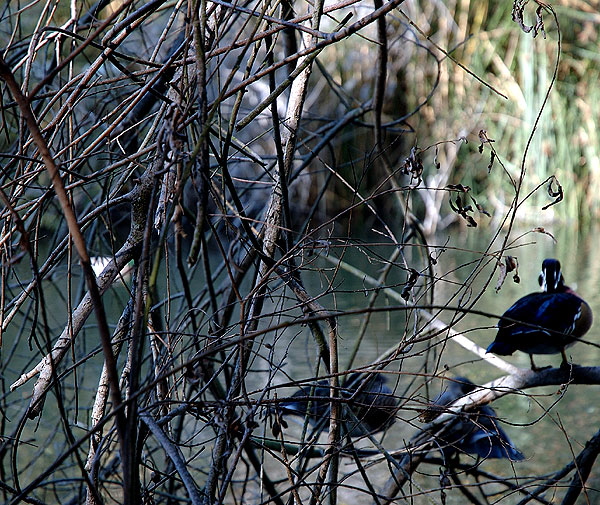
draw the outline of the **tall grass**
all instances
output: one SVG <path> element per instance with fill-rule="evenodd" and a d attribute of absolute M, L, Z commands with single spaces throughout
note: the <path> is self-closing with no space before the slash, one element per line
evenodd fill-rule
<path fill-rule="evenodd" d="M 390 86 L 390 92 L 403 93 L 401 98 L 390 97 L 389 104 L 402 103 L 407 110 L 413 110 L 427 100 L 420 113 L 407 120 L 416 132 L 404 136 L 405 145 L 416 144 L 423 148 L 445 139 L 468 138 L 471 144 L 446 143 L 438 147 L 437 158 L 442 168 L 435 168 L 432 149 L 426 153 L 425 174 L 426 189 L 419 189 L 425 203 L 421 210 L 430 231 L 444 225 L 444 217 L 450 213 L 445 192 L 439 192 L 448 184 L 460 183 L 471 186 L 479 202 L 501 215 L 506 211 L 513 197 L 514 189 L 499 164 L 495 163 L 488 175 L 488 158 L 477 153 L 477 132 L 483 128 L 494 142 L 493 146 L 514 179 L 519 175 L 526 146 L 530 142 L 525 168 L 532 177 L 526 179 L 522 194 L 526 195 L 553 174 L 557 177 L 565 192 L 565 200 L 541 213 L 540 208 L 551 202 L 546 191 L 538 191 L 519 209 L 519 219 L 528 224 L 541 224 L 556 220 L 576 225 L 586 223 L 597 217 L 600 210 L 598 194 L 599 145 L 597 135 L 600 56 L 597 47 L 597 16 L 582 16 L 582 12 L 566 3 L 557 10 L 558 25 L 548 12 L 544 12 L 545 34 L 524 33 L 511 19 L 511 2 L 428 2 L 410 1 L 403 4 L 390 29 L 390 81 L 398 81 Z M 525 24 L 534 23 L 534 4 L 525 13 Z M 467 68 L 469 73 L 449 59 L 445 51 Z M 534 126 L 543 107 L 541 116 L 534 133 Z M 549 100 L 544 101 L 550 87 Z M 562 38 L 559 48 L 559 29 Z M 556 68 L 556 81 L 552 80 Z M 484 85 L 474 75 L 489 85 Z"/>

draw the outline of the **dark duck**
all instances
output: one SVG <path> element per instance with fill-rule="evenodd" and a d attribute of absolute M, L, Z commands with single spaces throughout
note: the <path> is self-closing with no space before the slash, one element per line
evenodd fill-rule
<path fill-rule="evenodd" d="M 376 433 L 384 430 L 394 422 L 398 401 L 389 388 L 385 383 L 385 377 L 379 373 L 360 373 L 356 372 L 349 375 L 340 387 L 339 400 L 342 404 L 341 415 L 343 432 L 351 436 L 360 436 L 370 433 Z M 281 402 L 278 407 L 279 412 L 284 415 L 294 415 L 307 418 L 311 425 L 318 431 L 327 430 L 330 413 L 330 393 L 328 381 L 318 381 L 315 385 L 303 386 L 288 399 Z"/>
<path fill-rule="evenodd" d="M 492 458 L 505 458 L 514 461 L 519 461 L 525 459 L 523 455 L 512 443 L 497 421 L 496 413 L 490 406 L 484 405 L 469 411 L 459 413 L 452 419 L 447 422 L 439 432 L 427 433 L 435 437 L 437 447 L 441 452 L 447 465 L 461 454 L 469 454 L 483 459 Z M 421 415 L 422 420 L 431 421 L 447 410 L 450 405 L 460 398 L 473 392 L 478 387 L 467 378 L 461 376 L 448 380 L 444 390 Z"/>
<path fill-rule="evenodd" d="M 533 362 L 533 354 L 562 354 L 562 366 L 568 366 L 565 349 L 579 340 L 591 327 L 593 318 L 591 309 L 585 301 L 564 283 L 559 261 L 555 259 L 545 259 L 542 264 L 542 270 L 538 279 L 543 291 L 533 293 L 521 298 L 504 313 L 498 324 L 498 332 L 495 339 L 486 350 L 499 355 L 511 355 L 517 350 L 530 354 L 532 370 L 539 370 Z"/>

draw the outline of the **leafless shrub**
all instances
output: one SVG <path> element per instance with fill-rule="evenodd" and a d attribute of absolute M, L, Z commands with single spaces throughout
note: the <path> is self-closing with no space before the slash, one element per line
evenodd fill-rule
<path fill-rule="evenodd" d="M 457 342 L 483 357 L 484 351 L 455 329 L 492 282 L 509 240 L 497 246 L 499 231 L 472 263 L 468 278 L 457 281 L 436 267 L 445 245 L 430 246 L 412 204 L 415 193 L 424 190 L 425 200 L 452 192 L 452 210 L 474 226 L 488 214 L 467 187 L 440 177 L 438 186 L 423 187 L 423 172 L 439 170 L 437 147 L 453 157 L 471 131 L 427 147 L 404 141 L 409 119 L 421 106 L 388 119 L 388 18 L 403 2 L 277 3 L 232 4 L 215 0 L 210 2 L 100 2 L 82 11 L 78 2 L 33 2 L 19 9 L 8 2 L 1 15 L 2 145 L 2 294 L 1 298 L 3 411 L 0 491 L 7 503 L 322 503 L 386 503 L 396 499 L 444 501 L 452 485 L 474 503 L 513 495 L 547 504 L 540 493 L 572 478 L 566 501 L 579 492 L 598 451 L 596 437 L 564 468 L 540 478 L 520 479 L 517 464 L 497 476 L 461 457 L 440 459 L 440 442 L 459 411 L 476 409 L 502 395 L 542 384 L 597 383 L 596 369 L 524 371 L 490 355 L 484 358 L 509 374 L 474 391 L 425 425 L 420 417 L 440 389 L 446 343 Z M 319 430 L 283 409 L 299 386 L 304 400 L 323 408 Z M 369 431 L 360 416 L 383 397 L 395 418 Z M 512 226 L 522 180 L 511 182 L 517 196 L 505 220 Z M 368 78 L 351 87 L 340 79 L 364 70 Z M 345 301 L 344 294 L 365 293 L 362 307 Z M 484 172 L 501 158 L 494 152 L 481 163 Z M 321 56 L 335 51 L 343 71 Z M 436 151 L 432 167 L 420 156 Z M 406 24 L 407 40 L 419 35 Z"/>

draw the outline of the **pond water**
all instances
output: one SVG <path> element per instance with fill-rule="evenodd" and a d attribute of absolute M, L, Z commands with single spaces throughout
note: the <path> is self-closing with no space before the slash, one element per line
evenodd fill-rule
<path fill-rule="evenodd" d="M 491 274 L 493 264 L 484 265 L 475 277 L 472 273 L 493 232 L 481 228 L 430 239 L 431 250 L 437 259 L 435 267 L 435 304 L 455 306 L 460 302 L 454 295 L 465 281 L 469 281 L 470 289 L 461 291 L 462 301 L 481 296 L 474 308 L 495 317 L 466 314 L 455 327 L 484 349 L 494 338 L 497 319 L 516 299 L 538 289 L 537 279 L 542 260 L 547 257 L 560 258 L 567 283 L 586 299 L 597 316 L 597 321 L 585 338 L 600 344 L 600 265 L 596 259 L 600 243 L 595 232 L 577 234 L 567 227 L 552 229 L 556 242 L 545 234 L 531 233 L 524 236 L 510 252 L 518 258 L 521 283 L 515 284 L 510 275 L 498 293 L 494 289 L 497 273 L 484 291 L 484 285 Z M 352 242 L 342 256 L 340 248 L 332 247 L 329 256 L 306 258 L 305 288 L 326 309 L 351 312 L 338 318 L 340 369 L 364 367 L 376 361 L 382 354 L 413 334 L 414 319 L 408 320 L 400 302 L 381 292 L 375 306 L 382 309 L 393 305 L 399 308 L 370 314 L 364 337 L 353 363 L 349 363 L 360 329 L 368 316 L 360 310 L 365 308 L 373 289 L 367 278 L 379 276 L 394 248 L 386 244 L 375 246 Z M 526 395 L 508 395 L 493 405 L 513 443 L 526 455 L 525 461 L 513 463 L 503 460 L 489 460 L 482 463 L 482 469 L 501 476 L 533 476 L 555 472 L 571 461 L 600 427 L 599 386 L 570 386 L 564 391 L 555 386 L 528 390 Z M 404 400 L 396 422 L 385 434 L 381 444 L 388 450 L 402 449 L 419 428 L 418 411 L 441 391 L 443 376 L 468 376 L 474 383 L 483 384 L 502 376 L 503 372 L 441 335 L 408 346 L 384 368 L 389 386 Z M 284 385 L 276 389 L 279 399 L 295 390 L 287 384 L 326 374 L 324 370 L 315 368 L 316 358 L 315 346 L 306 327 L 296 325 L 287 331 L 267 333 L 257 348 L 253 365 L 258 373 L 248 377 L 249 397 L 259 398 L 266 384 Z M 32 443 L 22 445 L 17 456 L 20 468 L 30 467 L 21 476 L 26 481 L 47 467 L 65 447 L 53 438 L 56 427 L 28 423 L 23 437 Z M 24 340 L 16 346 L 6 334 L 3 369 L 7 383 L 30 367 L 32 358 Z M 90 363 L 92 374 L 76 377 L 80 405 L 85 405 L 94 394 L 102 358 L 98 354 Z M 567 351 L 574 363 L 592 366 L 600 363 L 600 348 L 579 343 Z M 10 394 L 8 418 L 17 421 L 27 403 L 30 384 Z M 48 292 L 57 306 L 50 313 L 54 336 L 64 323 L 64 294 L 56 287 Z M 353 492 L 351 485 L 363 486 L 359 477 L 346 482 L 339 490 L 340 503 L 369 503 L 366 494 Z M 439 488 L 439 467 L 424 464 L 419 470 L 418 480 L 425 490 Z M 113 295 L 107 298 L 107 309 L 117 318 L 127 294 L 124 287 L 115 287 Z M 588 481 L 589 503 L 600 502 L 600 471 L 594 469 Z M 385 284 L 400 294 L 406 278 L 398 266 L 394 266 Z M 420 495 L 414 490 L 413 503 L 440 503 L 440 490 Z M 88 416 L 72 414 L 73 429 L 78 437 L 87 430 Z M 389 477 L 389 469 L 375 466 L 372 478 L 376 486 L 383 486 Z M 529 356 L 519 352 L 505 359 L 519 367 L 529 368 Z M 99 346 L 92 324 L 88 341 L 81 339 L 85 353 Z M 560 355 L 536 357 L 537 365 L 560 365 Z M 464 503 L 464 497 L 455 489 L 447 489 L 447 504 Z M 524 494 L 502 494 L 501 504 L 519 503 Z M 355 273 L 335 267 L 341 257 L 359 270 Z M 408 266 L 417 265 L 421 257 L 414 251 L 406 251 Z M 546 492 L 545 499 L 551 502 L 560 501 L 563 492 L 559 490 Z M 276 324 L 278 305 L 265 307 L 265 312 L 274 314 L 267 324 Z M 449 323 L 456 314 L 452 310 L 441 310 L 439 318 Z M 291 423 L 286 435 L 293 439 L 299 428 Z M 53 398 L 48 396 L 45 415 L 55 407 Z M 353 465 L 343 460 L 341 473 Z M 266 428 L 263 436 L 273 437 Z M 5 433 L 13 431 L 9 422 Z M 417 302 L 424 305 L 429 301 L 423 299 Z"/>
<path fill-rule="evenodd" d="M 508 395 L 494 402 L 493 406 L 513 442 L 525 455 L 525 461 L 512 463 L 505 460 L 489 460 L 482 463 L 481 469 L 502 476 L 532 476 L 556 472 L 573 460 L 600 427 L 599 386 L 574 385 L 565 389 L 554 386 L 531 389 L 520 395 Z M 498 293 L 494 289 L 498 275 L 497 271 L 474 308 L 499 317 L 516 299 L 534 291 L 539 291 L 538 277 L 543 259 L 551 256 L 560 260 L 567 284 L 587 300 L 598 320 L 584 339 L 600 344 L 600 266 L 596 260 L 600 242 L 595 231 L 579 235 L 567 228 L 556 227 L 552 232 L 557 241 L 542 233 L 530 233 L 524 236 L 510 253 L 518 258 L 520 283 L 513 282 L 511 273 Z M 385 367 L 389 384 L 399 396 L 414 396 L 423 403 L 436 396 L 442 388 L 442 382 L 431 377 L 466 376 L 476 383 L 484 384 L 506 374 L 453 342 L 440 336 L 417 345 Z M 487 231 L 476 229 L 464 234 L 437 237 L 429 242 L 439 255 L 435 273 L 437 279 L 435 304 L 442 305 L 454 295 L 459 285 L 467 280 L 471 282 L 470 290 L 462 292 L 462 300 L 475 298 L 482 290 L 492 271 L 492 263 L 482 269 L 475 278 L 470 278 L 474 267 L 489 239 Z M 412 322 L 406 323 L 405 312 L 400 310 L 372 314 L 353 367 L 361 367 L 371 363 L 386 350 L 393 347 L 412 330 Z M 345 272 L 327 274 L 329 281 L 307 283 L 311 294 L 322 293 L 328 282 L 335 287 L 335 295 L 319 299 L 326 308 L 353 311 L 366 307 L 372 286 L 359 274 Z M 400 411 L 398 420 L 388 431 L 382 444 L 389 450 L 401 449 L 419 427 L 417 403 L 408 401 Z M 315 370 L 314 350 L 308 338 L 291 344 L 284 360 L 286 375 L 295 380 L 311 377 Z M 497 318 L 468 314 L 454 327 L 485 349 L 495 337 Z M 341 369 L 345 366 L 355 344 L 355 338 L 365 318 L 364 313 L 339 317 L 339 345 Z M 372 277 L 378 277 L 384 262 L 378 264 L 377 257 L 386 257 L 382 250 L 365 252 L 364 248 L 356 247 L 345 252 L 344 259 Z M 600 348 L 580 343 L 566 350 L 573 363 L 589 366 L 600 365 Z M 600 502 L 600 470 L 595 469 L 588 480 L 587 500 L 591 503 Z M 419 470 L 431 474 L 429 481 L 423 476 L 425 488 L 439 488 L 439 467 L 423 466 Z M 504 357 L 507 361 L 521 368 L 530 368 L 529 356 L 517 351 L 513 356 Z M 561 355 L 536 356 L 537 366 L 560 365 Z M 447 490 L 447 503 L 464 503 L 465 497 L 455 489 Z M 501 503 L 517 503 L 525 497 L 521 492 L 502 494 Z M 550 502 L 560 501 L 564 491 L 554 489 L 543 495 Z M 427 497 L 416 497 L 414 503 L 428 503 L 430 498 L 439 503 L 439 491 Z M 449 323 L 456 314 L 450 310 L 440 311 L 439 318 Z M 379 305 L 401 305 L 397 301 L 382 296 Z M 357 500 L 349 491 L 346 499 L 351 503 Z M 325 269 L 331 269 L 331 262 L 320 265 Z M 385 283 L 394 284 L 394 274 Z M 458 305 L 456 296 L 449 306 Z M 429 389 L 420 387 L 427 382 Z M 381 473 L 389 476 L 389 470 Z"/>

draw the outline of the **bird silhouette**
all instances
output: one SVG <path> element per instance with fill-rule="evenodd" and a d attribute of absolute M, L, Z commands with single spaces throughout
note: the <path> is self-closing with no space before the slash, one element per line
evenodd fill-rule
<path fill-rule="evenodd" d="M 489 406 L 481 406 L 468 411 L 457 414 L 440 428 L 436 427 L 435 431 L 424 430 L 426 434 L 435 437 L 435 446 L 440 450 L 446 463 L 457 457 L 462 453 L 470 454 L 483 458 L 506 458 L 514 461 L 523 460 L 524 456 L 512 443 L 498 423 L 495 411 Z M 444 391 L 434 399 L 432 403 L 422 414 L 422 420 L 431 421 L 444 412 L 448 411 L 448 407 L 458 399 L 474 391 L 477 386 L 465 377 L 456 377 L 448 381 Z"/>
<path fill-rule="evenodd" d="M 390 389 L 385 383 L 385 377 L 379 373 L 363 373 L 355 372 L 350 374 L 340 387 L 339 398 L 342 406 L 341 415 L 343 432 L 352 436 L 360 436 L 369 433 L 377 433 L 390 426 L 395 420 L 398 402 Z M 328 381 L 324 380 L 312 385 L 303 386 L 288 399 L 279 403 L 278 408 L 281 415 L 293 415 L 305 417 L 316 430 L 321 431 L 328 428 L 329 422 L 331 401 Z"/>
<path fill-rule="evenodd" d="M 533 360 L 533 354 L 562 354 L 562 366 L 567 366 L 566 348 L 572 345 L 590 329 L 593 319 L 592 312 L 588 304 L 564 283 L 559 261 L 555 259 L 545 259 L 542 264 L 542 270 L 538 279 L 543 291 L 532 293 L 519 299 L 504 313 L 498 324 L 498 332 L 494 341 L 488 346 L 487 351 L 500 355 L 511 355 L 517 350 L 530 354 L 532 370 L 539 370 Z"/>

